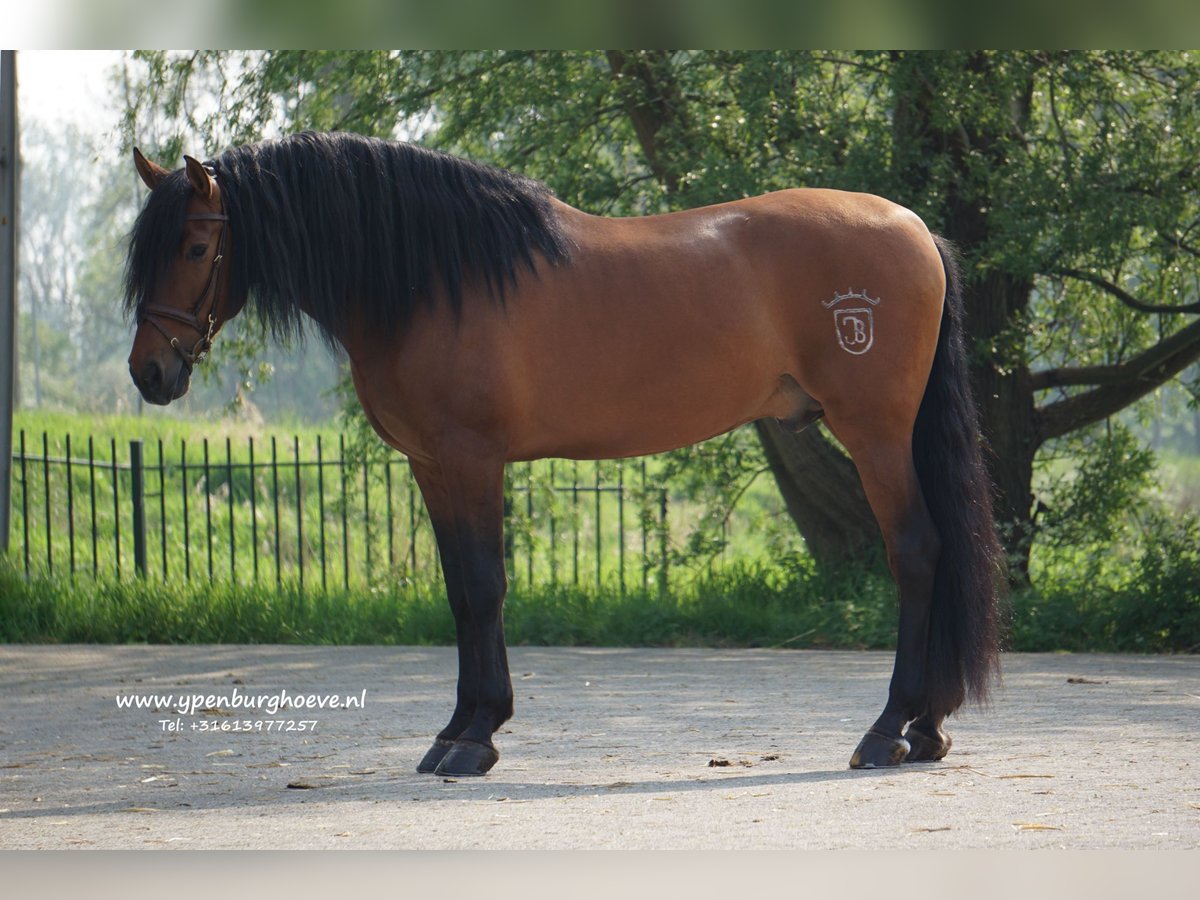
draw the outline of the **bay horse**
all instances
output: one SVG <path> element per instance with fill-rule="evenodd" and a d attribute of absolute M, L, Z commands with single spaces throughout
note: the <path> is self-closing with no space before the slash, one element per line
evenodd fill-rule
<path fill-rule="evenodd" d="M 650 454 L 691 444 L 767 416 L 796 431 L 822 417 L 854 461 L 882 534 L 900 600 L 895 663 L 885 707 L 851 755 L 851 767 L 869 768 L 942 758 L 951 746 L 942 721 L 968 699 L 983 700 L 998 668 L 997 612 L 1000 556 L 965 357 L 959 279 L 951 250 L 911 211 L 874 195 L 802 188 L 668 214 L 626 218 L 596 217 L 559 201 L 540 182 L 402 142 L 309 132 L 229 150 L 204 164 L 188 156 L 184 168 L 169 172 L 134 150 L 135 166 L 150 192 L 130 235 L 124 303 L 138 322 L 128 366 L 145 400 L 164 405 L 181 396 L 221 327 L 248 305 L 275 337 L 295 336 L 307 315 L 329 342 L 344 349 L 361 406 L 379 437 L 407 456 L 433 524 L 456 628 L 459 670 L 454 711 L 417 768 L 447 776 L 484 775 L 499 759 L 492 736 L 514 711 L 501 612 L 506 586 L 502 514 L 505 464 L 545 457 L 596 459 Z"/>

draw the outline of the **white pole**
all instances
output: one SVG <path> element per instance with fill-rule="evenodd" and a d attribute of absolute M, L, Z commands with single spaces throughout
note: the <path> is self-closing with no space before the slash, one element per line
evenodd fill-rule
<path fill-rule="evenodd" d="M 16 310 L 19 153 L 17 118 L 16 50 L 0 51 L 0 553 L 8 554 L 12 453 L 12 432 L 16 354 Z"/>

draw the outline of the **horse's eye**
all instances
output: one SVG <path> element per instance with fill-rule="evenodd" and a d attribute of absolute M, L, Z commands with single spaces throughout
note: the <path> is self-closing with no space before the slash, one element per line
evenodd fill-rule
<path fill-rule="evenodd" d="M 200 261 L 205 257 L 207 250 L 207 245 L 203 244 L 195 244 L 190 247 L 187 253 L 187 258 L 192 261 Z"/>

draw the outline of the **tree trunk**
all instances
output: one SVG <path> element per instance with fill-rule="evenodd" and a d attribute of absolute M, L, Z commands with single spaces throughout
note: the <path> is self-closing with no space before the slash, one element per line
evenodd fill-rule
<path fill-rule="evenodd" d="M 813 425 L 798 433 L 787 431 L 771 418 L 755 422 L 756 430 L 774 477 L 789 513 L 817 563 L 824 568 L 832 568 L 848 563 L 859 563 L 882 548 L 882 538 L 873 514 L 867 502 L 856 468 L 849 458 L 826 438 L 821 427 Z"/>
<path fill-rule="evenodd" d="M 997 108 L 1010 111 L 1011 121 L 1002 116 L 984 126 L 976 122 L 942 122 L 934 111 L 938 98 L 939 59 L 929 53 L 898 54 L 892 83 L 895 94 L 894 138 L 896 175 L 910 193 L 909 203 L 940 189 L 946 193 L 943 221 L 930 224 L 962 250 L 966 349 L 985 447 L 985 457 L 994 485 L 995 514 L 1003 542 L 1010 555 L 1009 574 L 1015 582 L 1026 583 L 1032 533 L 1032 464 L 1039 442 L 1033 390 L 1023 348 L 1023 332 L 1017 327 L 1031 299 L 1032 281 L 993 270 L 973 268 L 969 256 L 992 241 L 991 199 L 973 171 L 981 158 L 1001 165 L 1008 150 L 1005 135 L 1009 128 L 1021 132 L 1029 113 L 1032 82 L 1010 84 L 995 76 L 985 54 L 970 54 L 963 63 L 978 75 L 979 89 L 994 94 Z M 938 161 L 948 164 L 954 174 L 937 173 Z"/>
<path fill-rule="evenodd" d="M 966 270 L 964 278 L 968 303 L 966 322 L 968 353 L 976 363 L 971 367 L 972 385 L 978 406 L 986 461 L 993 481 L 995 514 L 1003 544 L 1008 552 L 1009 576 L 1014 583 L 1028 583 L 1029 556 L 1034 532 L 1032 482 L 1034 458 L 1040 442 L 1030 373 L 1021 353 L 1016 361 L 1003 352 L 1004 338 L 1015 318 L 1027 307 L 1032 289 L 1031 283 L 993 272 L 974 277 Z"/>

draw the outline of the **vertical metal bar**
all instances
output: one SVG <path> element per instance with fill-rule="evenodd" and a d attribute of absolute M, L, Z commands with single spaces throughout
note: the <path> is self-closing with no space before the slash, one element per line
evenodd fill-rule
<path fill-rule="evenodd" d="M 24 567 L 24 573 L 28 577 L 30 573 L 30 553 L 28 503 L 28 484 L 26 458 L 26 435 L 23 428 L 20 432 L 20 465 L 22 492 L 23 553 Z M 94 503 L 93 506 L 93 541 L 95 536 L 94 515 Z"/>
<path fill-rule="evenodd" d="M 349 580 L 348 529 L 348 518 L 347 509 L 348 505 L 345 448 L 344 435 L 339 435 L 339 458 L 341 489 L 342 544 L 343 556 L 343 579 L 344 587 L 348 589 Z"/>
<path fill-rule="evenodd" d="M 236 581 L 236 552 L 234 514 L 234 485 L 232 463 L 231 438 L 227 435 L 226 442 L 226 459 L 228 494 L 228 523 L 229 545 L 229 557 L 231 581 Z"/>
<path fill-rule="evenodd" d="M 203 440 L 203 465 L 205 504 L 206 538 L 207 544 L 207 562 L 209 581 L 214 578 L 213 544 L 210 471 L 209 442 L 207 436 Z"/>
<path fill-rule="evenodd" d="M 168 573 L 167 530 L 165 507 L 166 483 L 166 471 L 163 441 L 161 437 L 157 440 L 158 456 L 160 531 L 161 572 L 163 583 L 167 581 Z"/>
<path fill-rule="evenodd" d="M 647 491 L 647 466 L 645 458 L 642 458 L 640 467 L 641 471 L 641 508 L 639 517 L 641 528 L 642 574 L 642 583 L 643 593 L 648 592 L 648 580 L 649 562 L 648 551 L 649 495 Z"/>
<path fill-rule="evenodd" d="M 594 464 L 595 468 L 595 540 L 596 562 L 596 581 L 597 589 L 602 585 L 602 535 L 601 512 L 602 489 L 601 484 L 601 464 L 598 459 Z"/>
<path fill-rule="evenodd" d="M 620 461 L 618 465 L 618 537 L 619 541 L 618 548 L 619 583 L 620 594 L 623 598 L 626 594 L 625 571 L 625 509 L 624 462 Z"/>
<path fill-rule="evenodd" d="M 259 555 L 257 525 L 257 487 L 256 466 L 254 452 L 254 439 L 252 435 L 248 439 L 249 492 L 251 512 L 251 529 L 252 539 L 251 543 L 253 580 L 256 585 L 259 577 Z"/>
<path fill-rule="evenodd" d="M 572 474 L 572 485 L 571 489 L 572 499 L 573 545 L 573 581 L 576 586 L 579 582 L 579 537 L 580 525 L 578 505 L 579 501 L 578 470 L 578 461 L 573 461 Z"/>
<path fill-rule="evenodd" d="M 327 554 L 324 485 L 323 468 L 324 470 L 322 437 L 318 432 L 317 439 L 318 502 L 319 512 L 319 540 L 321 567 L 321 582 L 323 591 L 327 590 Z"/>
<path fill-rule="evenodd" d="M 364 524 L 364 533 L 365 545 L 364 550 L 365 564 L 364 573 L 369 577 L 371 566 L 371 531 L 369 498 L 370 494 L 368 462 L 364 456 L 363 463 L 363 483 L 364 497 L 363 502 Z"/>
<path fill-rule="evenodd" d="M 95 473 L 94 438 L 89 435 L 88 442 L 89 484 L 90 498 L 92 563 L 93 578 L 98 577 L 98 539 Z M 24 456 L 24 432 L 22 432 L 22 459 Z"/>
<path fill-rule="evenodd" d="M 272 491 L 274 511 L 274 551 L 276 578 L 277 587 L 281 582 L 281 547 L 279 490 L 278 473 L 277 446 L 276 436 L 272 435 L 271 442 Z"/>
<path fill-rule="evenodd" d="M 533 557 L 534 553 L 533 526 L 533 464 L 531 460 L 527 463 L 526 480 L 526 527 L 527 537 L 526 541 L 527 547 L 527 585 L 532 586 L 533 582 Z"/>
<path fill-rule="evenodd" d="M 659 525 L 661 578 L 660 593 L 666 594 L 668 587 L 669 564 L 668 559 L 668 529 L 667 525 L 668 507 L 668 492 L 664 487 L 661 491 L 660 508 L 660 521 Z"/>
<path fill-rule="evenodd" d="M 416 543 L 417 537 L 416 486 L 410 467 L 406 464 L 408 490 L 409 545 L 410 566 L 409 573 L 410 577 L 415 577 L 417 570 L 417 550 Z"/>
<path fill-rule="evenodd" d="M 69 433 L 65 437 L 65 447 L 67 494 L 69 563 L 69 574 L 73 581 L 75 573 L 75 545 L 74 522 L 74 508 L 71 437 Z"/>
<path fill-rule="evenodd" d="M 384 464 L 386 500 L 387 537 L 388 559 L 388 570 L 395 569 L 394 540 L 393 496 L 392 489 L 392 473 L 393 460 L 389 455 Z"/>
<path fill-rule="evenodd" d="M 19 198 L 21 157 L 19 150 L 20 131 L 18 123 L 17 60 L 15 50 L 2 50 L 0 54 L 0 361 L 0 488 L 0 556 L 9 552 L 12 461 L 12 415 L 16 382 L 17 346 L 17 272 L 19 252 L 18 228 L 20 212 Z"/>
<path fill-rule="evenodd" d="M 183 540 L 185 560 L 185 580 L 190 581 L 191 576 L 190 553 L 189 492 L 190 494 L 187 472 L 187 458 L 186 439 L 181 439 L 180 467 L 181 475 L 181 486 L 183 521 Z"/>
<path fill-rule="evenodd" d="M 132 514 L 132 533 L 134 552 L 135 573 L 140 578 L 146 578 L 146 538 L 143 471 L 143 444 L 141 440 L 131 440 L 129 444 L 131 480 L 130 498 Z"/>
<path fill-rule="evenodd" d="M 50 475 L 48 431 L 43 431 L 43 482 L 45 509 L 47 571 L 53 573 L 52 534 L 52 505 Z"/>
<path fill-rule="evenodd" d="M 504 489 L 502 505 L 502 526 L 504 566 L 506 574 L 511 578 L 515 578 L 516 573 L 515 564 L 515 536 L 512 524 L 512 517 L 514 508 L 512 494 L 513 488 L 511 474 L 506 468 L 504 479 Z"/>
<path fill-rule="evenodd" d="M 297 556 L 299 585 L 302 591 L 304 583 L 304 564 L 303 541 L 301 472 L 300 450 L 298 434 L 294 434 L 293 439 L 295 470 L 296 515 L 297 533 Z"/>
<path fill-rule="evenodd" d="M 557 544 L 556 511 L 557 487 L 555 477 L 555 460 L 551 459 L 549 465 L 550 491 L 549 529 L 550 547 L 550 575 L 552 588 L 557 585 L 557 561 L 556 548 Z"/>
<path fill-rule="evenodd" d="M 120 518 L 117 453 L 116 438 L 112 437 L 110 446 L 114 523 L 115 562 L 117 579 L 119 582 L 121 575 Z"/>

